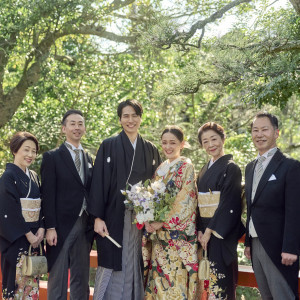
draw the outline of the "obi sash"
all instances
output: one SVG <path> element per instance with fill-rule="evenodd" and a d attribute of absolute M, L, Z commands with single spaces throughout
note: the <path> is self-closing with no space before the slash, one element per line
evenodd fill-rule
<path fill-rule="evenodd" d="M 219 204 L 220 200 L 220 191 L 212 191 L 204 193 L 200 192 L 198 194 L 198 204 L 200 212 L 200 216 L 206 218 L 212 218 Z"/>
<path fill-rule="evenodd" d="M 22 208 L 22 214 L 25 220 L 25 222 L 35 222 L 39 220 L 39 218 L 41 207 L 41 199 L 39 198 L 20 198 L 20 200 Z"/>

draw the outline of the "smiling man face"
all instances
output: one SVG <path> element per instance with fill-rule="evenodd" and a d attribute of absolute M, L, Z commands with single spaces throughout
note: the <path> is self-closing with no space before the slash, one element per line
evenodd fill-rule
<path fill-rule="evenodd" d="M 80 143 L 81 138 L 86 132 L 84 119 L 81 115 L 73 113 L 69 115 L 64 122 L 62 127 L 62 131 L 66 136 L 66 141 L 72 144 L 77 148 Z"/>
<path fill-rule="evenodd" d="M 138 133 L 138 130 L 140 126 L 141 122 L 141 116 L 137 114 L 133 107 L 128 105 L 123 108 L 122 111 L 121 117 L 119 121 L 128 137 L 130 138 L 130 140 L 135 139 Z"/>
<path fill-rule="evenodd" d="M 269 118 L 267 117 L 259 117 L 254 120 L 251 131 L 252 139 L 255 146 L 259 152 L 260 156 L 272 148 L 276 147 L 276 141 L 279 136 L 279 130 L 273 126 Z"/>

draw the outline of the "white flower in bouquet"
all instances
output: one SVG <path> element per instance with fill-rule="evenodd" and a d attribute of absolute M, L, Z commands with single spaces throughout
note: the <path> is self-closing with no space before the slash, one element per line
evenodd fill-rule
<path fill-rule="evenodd" d="M 150 201 L 152 199 L 153 195 L 148 191 L 144 191 L 142 194 L 142 197 L 146 200 Z"/>
<path fill-rule="evenodd" d="M 166 187 L 165 183 L 161 180 L 158 180 L 156 181 L 152 183 L 151 182 L 151 187 L 153 190 L 155 192 L 159 194 L 163 194 L 165 191 Z"/>
<path fill-rule="evenodd" d="M 130 192 L 133 194 L 140 194 L 141 192 L 144 188 L 141 181 L 139 183 L 132 185 L 131 184 L 131 188 Z"/>

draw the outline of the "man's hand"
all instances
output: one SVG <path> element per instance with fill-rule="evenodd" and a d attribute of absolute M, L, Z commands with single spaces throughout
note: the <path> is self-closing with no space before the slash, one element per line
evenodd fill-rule
<path fill-rule="evenodd" d="M 94 224 L 94 231 L 103 237 L 106 237 L 104 236 L 109 235 L 109 233 L 106 226 L 105 222 L 101 219 L 100 218 L 96 218 Z"/>
<path fill-rule="evenodd" d="M 251 253 L 249 245 L 248 247 L 245 247 L 244 251 L 244 255 L 245 255 L 247 259 L 251 260 Z"/>
<path fill-rule="evenodd" d="M 282 252 L 281 255 L 282 259 L 281 263 L 287 266 L 289 266 L 293 265 L 293 264 L 297 259 L 297 255 L 293 254 L 287 253 Z"/>
<path fill-rule="evenodd" d="M 38 237 L 36 237 L 31 231 L 25 234 L 25 235 L 29 243 L 30 243 L 33 248 L 37 248 L 39 244 L 39 242 Z"/>
<path fill-rule="evenodd" d="M 38 238 L 40 244 L 41 242 L 42 241 L 44 237 L 45 229 L 43 228 L 39 228 L 35 235 L 36 235 L 37 239 Z"/>
<path fill-rule="evenodd" d="M 51 246 L 56 246 L 57 244 L 57 233 L 55 229 L 47 229 L 46 233 L 46 237 L 47 243 Z"/>

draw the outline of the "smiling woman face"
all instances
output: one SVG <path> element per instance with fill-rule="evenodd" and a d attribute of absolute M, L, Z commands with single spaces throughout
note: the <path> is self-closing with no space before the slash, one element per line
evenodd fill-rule
<path fill-rule="evenodd" d="M 210 130 L 204 131 L 201 137 L 202 145 L 205 150 L 213 159 L 213 161 L 217 160 L 219 158 L 224 155 L 224 150 L 223 145 L 224 147 L 224 141 L 218 133 L 211 129 Z"/>
<path fill-rule="evenodd" d="M 172 161 L 176 159 L 180 156 L 180 153 L 184 146 L 184 141 L 182 142 L 173 134 L 171 132 L 167 132 L 163 134 L 161 139 L 162 147 L 164 153 L 167 159 L 169 159 L 169 161 Z"/>
<path fill-rule="evenodd" d="M 14 152 L 14 164 L 21 168 L 25 173 L 26 169 L 26 168 L 30 166 L 34 161 L 36 157 L 37 153 L 36 144 L 31 140 L 25 140 L 19 149 L 15 154 Z"/>

